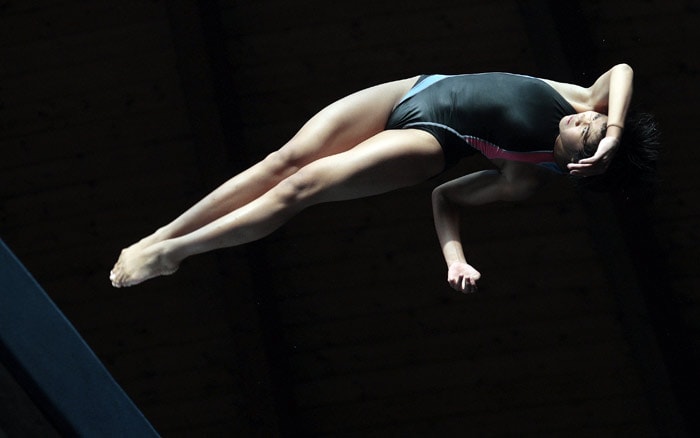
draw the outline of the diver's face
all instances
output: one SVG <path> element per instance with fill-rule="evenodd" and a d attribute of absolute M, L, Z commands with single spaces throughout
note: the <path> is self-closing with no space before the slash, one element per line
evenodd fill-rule
<path fill-rule="evenodd" d="M 590 111 L 579 113 L 563 117 L 559 124 L 559 128 L 562 151 L 568 156 L 575 157 L 581 155 L 585 146 L 589 146 L 585 149 L 594 151 L 604 136 L 607 125 L 607 116 L 598 112 Z"/>

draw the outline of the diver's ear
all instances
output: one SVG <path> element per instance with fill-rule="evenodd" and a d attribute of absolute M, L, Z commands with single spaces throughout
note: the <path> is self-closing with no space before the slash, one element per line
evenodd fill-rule
<path fill-rule="evenodd" d="M 572 155 L 567 153 L 564 149 L 563 144 L 559 135 L 555 140 L 555 144 L 553 149 L 553 153 L 555 161 L 561 170 L 568 173 L 568 169 L 567 164 L 571 162 L 574 158 Z"/>

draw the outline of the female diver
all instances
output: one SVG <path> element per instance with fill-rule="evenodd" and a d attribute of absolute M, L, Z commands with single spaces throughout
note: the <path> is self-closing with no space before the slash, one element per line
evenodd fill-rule
<path fill-rule="evenodd" d="M 413 185 L 435 176 L 463 157 L 482 152 L 496 168 L 464 175 L 433 190 L 433 211 L 437 233 L 448 268 L 448 281 L 453 288 L 466 293 L 475 291 L 481 273 L 467 263 L 460 238 L 458 208 L 500 201 L 519 201 L 528 197 L 559 172 L 591 180 L 618 171 L 616 161 L 648 169 L 656 158 L 654 138 L 634 138 L 636 144 L 627 145 L 624 134 L 634 129 L 627 117 L 632 94 L 633 69 L 621 63 L 603 74 L 589 87 L 506 73 L 486 73 L 450 76 L 430 75 L 390 82 L 360 91 L 333 103 L 311 118 L 286 145 L 223 184 L 173 221 L 121 252 L 109 278 L 115 287 L 131 286 L 155 277 L 174 273 L 185 258 L 212 250 L 244 244 L 265 237 L 303 209 L 315 204 L 370 196 Z M 640 132 L 656 133 L 654 127 Z"/>

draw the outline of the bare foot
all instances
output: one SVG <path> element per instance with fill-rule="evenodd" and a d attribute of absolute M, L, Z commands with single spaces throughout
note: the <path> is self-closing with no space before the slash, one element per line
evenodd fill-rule
<path fill-rule="evenodd" d="M 110 279 L 114 288 L 127 287 L 135 285 L 155 277 L 172 274 L 178 270 L 179 263 L 168 256 L 165 243 L 157 243 L 146 247 L 143 240 L 120 252 L 121 253 L 119 259 L 110 273 Z"/>

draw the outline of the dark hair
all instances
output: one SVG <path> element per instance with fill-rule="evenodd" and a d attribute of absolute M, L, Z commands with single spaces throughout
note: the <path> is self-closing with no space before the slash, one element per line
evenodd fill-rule
<path fill-rule="evenodd" d="M 653 190 L 657 181 L 656 172 L 656 164 L 661 153 L 660 132 L 657 123 L 652 115 L 645 113 L 630 113 L 625 122 L 625 127 L 619 147 L 605 174 L 574 179 L 576 186 L 598 192 L 624 191 L 628 194 L 646 194 Z M 595 150 L 585 150 L 586 155 L 593 155 Z"/>

